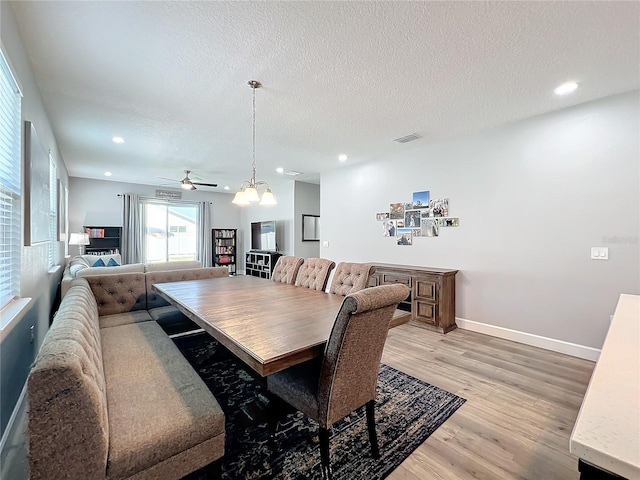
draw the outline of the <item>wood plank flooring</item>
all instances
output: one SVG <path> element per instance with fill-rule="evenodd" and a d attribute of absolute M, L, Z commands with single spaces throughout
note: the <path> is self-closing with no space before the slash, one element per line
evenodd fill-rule
<path fill-rule="evenodd" d="M 473 332 L 458 329 L 444 335 L 408 325 L 390 329 L 382 362 L 464 398 L 468 401 L 387 478 L 394 480 L 421 480 L 430 479 L 453 480 L 477 479 L 500 480 L 515 479 L 548 480 L 578 479 L 577 458 L 569 454 L 569 437 L 595 364 L 589 361 Z"/>

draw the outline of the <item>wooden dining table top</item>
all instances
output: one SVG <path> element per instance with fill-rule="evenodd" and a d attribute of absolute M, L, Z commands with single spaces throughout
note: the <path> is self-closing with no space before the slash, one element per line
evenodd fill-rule
<path fill-rule="evenodd" d="M 153 288 L 161 295 L 263 377 L 302 362 L 322 355 L 338 312 L 344 299 L 341 295 L 332 294 L 249 276 L 240 276 L 154 284 Z"/>

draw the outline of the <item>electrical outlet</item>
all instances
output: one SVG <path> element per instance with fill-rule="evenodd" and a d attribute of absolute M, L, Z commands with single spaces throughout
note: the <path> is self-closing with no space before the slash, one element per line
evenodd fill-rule
<path fill-rule="evenodd" d="M 30 326 L 30 343 L 34 343 L 33 342 L 35 339 L 35 325 L 31 325 L 33 326 Z"/>

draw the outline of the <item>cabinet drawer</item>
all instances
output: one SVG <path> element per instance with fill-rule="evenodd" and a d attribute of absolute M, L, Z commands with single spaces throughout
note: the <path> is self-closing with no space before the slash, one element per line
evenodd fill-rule
<path fill-rule="evenodd" d="M 432 325 L 437 325 L 436 310 L 436 305 L 432 303 L 420 300 L 416 300 L 414 304 L 415 320 Z"/>
<path fill-rule="evenodd" d="M 381 284 L 392 284 L 399 283 L 404 284 L 411 287 L 411 277 L 407 275 L 387 273 L 381 273 Z"/>
<path fill-rule="evenodd" d="M 434 302 L 437 301 L 438 282 L 427 279 L 422 279 L 418 278 L 416 281 L 415 290 L 415 294 L 416 298 L 424 299 L 429 300 Z"/>

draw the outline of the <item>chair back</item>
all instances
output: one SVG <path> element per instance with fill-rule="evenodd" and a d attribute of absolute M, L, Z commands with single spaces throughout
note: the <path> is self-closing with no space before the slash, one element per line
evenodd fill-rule
<path fill-rule="evenodd" d="M 324 291 L 326 288 L 330 274 L 336 264 L 330 260 L 319 258 L 308 258 L 301 267 L 296 278 L 295 285 L 319 291 Z"/>
<path fill-rule="evenodd" d="M 359 263 L 341 262 L 337 266 L 330 288 L 330 292 L 344 296 L 358 291 L 367 288 L 370 276 L 374 273 L 375 267 L 371 265 Z"/>
<path fill-rule="evenodd" d="M 291 284 L 294 284 L 300 267 L 303 263 L 304 259 L 300 257 L 290 256 L 281 256 L 277 261 L 272 274 L 271 279 L 276 282 Z"/>
<path fill-rule="evenodd" d="M 326 346 L 322 363 L 318 391 L 319 422 L 321 427 L 328 428 L 336 421 L 375 398 L 380 362 L 389 327 L 397 305 L 409 295 L 409 289 L 406 285 L 383 285 L 365 289 L 346 296 L 339 311 Z"/>

